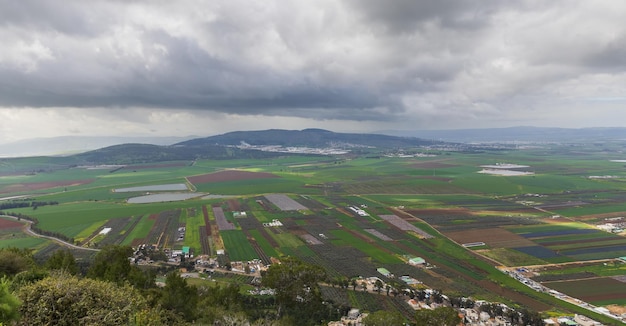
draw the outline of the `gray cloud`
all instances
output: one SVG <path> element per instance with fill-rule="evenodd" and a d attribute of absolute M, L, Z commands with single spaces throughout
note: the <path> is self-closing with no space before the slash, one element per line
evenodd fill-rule
<path fill-rule="evenodd" d="M 400 0 L 392 2 L 365 0 L 330 1 L 265 1 L 256 3 L 234 1 L 189 1 L 184 4 L 168 2 L 85 1 L 38 1 L 0 2 L 0 37 L 3 41 L 3 50 L 0 54 L 0 108 L 84 108 L 113 108 L 116 113 L 127 108 L 175 109 L 249 116 L 297 117 L 319 121 L 326 120 L 400 122 L 424 127 L 448 127 L 472 121 L 483 126 L 486 121 L 515 123 L 523 120 L 526 113 L 551 112 L 550 118 L 563 112 L 581 97 L 576 107 L 593 104 L 592 98 L 619 98 L 624 96 L 626 28 L 621 22 L 626 6 L 618 2 L 552 1 L 548 3 L 485 1 L 422 1 Z"/>

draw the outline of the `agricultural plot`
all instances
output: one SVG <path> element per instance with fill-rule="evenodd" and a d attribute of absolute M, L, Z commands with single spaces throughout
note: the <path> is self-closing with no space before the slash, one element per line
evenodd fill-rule
<path fill-rule="evenodd" d="M 178 219 L 181 211 L 173 210 L 165 211 L 158 214 L 154 214 L 149 217 L 154 223 L 147 236 L 142 240 L 137 242 L 149 245 L 153 245 L 157 248 L 161 248 L 165 247 L 177 237 L 179 224 Z"/>
<path fill-rule="evenodd" d="M 535 245 L 535 243 L 527 239 L 505 229 L 499 228 L 487 228 L 483 229 L 470 229 L 463 231 L 444 232 L 446 236 L 460 244 L 479 242 L 483 242 L 492 248 L 510 248 Z"/>
<path fill-rule="evenodd" d="M 157 185 L 143 186 L 131 187 L 121 188 L 117 188 L 112 191 L 116 192 L 136 192 L 159 191 L 188 191 L 187 185 L 180 183 L 176 184 L 165 184 Z"/>
<path fill-rule="evenodd" d="M 295 211 L 306 210 L 307 208 L 294 200 L 283 194 L 269 194 L 264 196 L 266 199 L 283 211 Z"/>
<path fill-rule="evenodd" d="M 424 231 L 403 219 L 395 215 L 380 215 L 380 217 L 394 226 L 401 230 L 406 231 L 414 232 L 418 234 L 424 238 L 432 238 L 433 236 Z"/>
<path fill-rule="evenodd" d="M 231 261 L 248 261 L 254 259 L 259 259 L 259 257 L 254 249 L 246 237 L 246 235 L 240 231 L 236 230 L 229 230 L 227 231 L 221 231 L 220 235 L 223 241 L 227 254 Z"/>
<path fill-rule="evenodd" d="M 383 241 L 393 241 L 393 239 L 384 234 L 379 231 L 375 229 L 364 229 L 364 231 L 374 236 Z"/>
<path fill-rule="evenodd" d="M 248 180 L 257 179 L 274 178 L 278 178 L 280 177 L 272 173 L 258 172 L 252 172 L 240 170 L 225 170 L 225 171 L 193 176 L 187 178 L 192 184 L 197 185 L 206 183 L 223 182 L 229 181 Z"/>
<path fill-rule="evenodd" d="M 550 288 L 586 302 L 596 305 L 606 305 L 611 304 L 626 305 L 626 283 L 620 281 L 613 278 L 599 278 L 578 280 L 551 282 L 544 282 L 543 284 Z"/>
<path fill-rule="evenodd" d="M 217 226 L 220 231 L 234 230 L 237 228 L 236 227 L 233 223 L 228 221 L 222 208 L 214 206 L 215 207 L 212 207 L 213 212 Z"/>
<path fill-rule="evenodd" d="M 548 224 L 535 226 L 511 228 L 509 230 L 535 243 L 537 245 L 513 248 L 519 251 L 536 257 L 542 259 L 547 259 L 550 261 L 566 261 L 559 258 L 567 257 L 568 260 L 581 260 L 610 259 L 626 255 L 626 238 L 613 235 L 603 231 L 586 227 L 585 225 L 569 223 L 570 224 Z"/>
<path fill-rule="evenodd" d="M 0 187 L 0 194 L 5 193 L 25 193 L 38 191 L 47 189 L 67 187 L 82 185 L 88 184 L 94 181 L 94 179 L 83 179 L 81 180 L 63 180 L 51 182 L 28 182 L 14 183 L 6 185 Z"/>

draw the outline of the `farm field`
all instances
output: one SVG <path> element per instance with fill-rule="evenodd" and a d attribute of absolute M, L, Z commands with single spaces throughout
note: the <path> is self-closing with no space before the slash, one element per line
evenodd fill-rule
<path fill-rule="evenodd" d="M 613 175 L 626 178 L 626 170 L 600 153 L 579 156 L 547 149 L 489 152 L 478 154 L 450 153 L 433 157 L 353 157 L 291 156 L 253 160 L 205 160 L 136 165 L 113 169 L 72 168 L 29 175 L 0 175 L 0 197 L 25 196 L 24 198 L 1 200 L 2 212 L 11 215 L 21 214 L 36 219 L 38 228 L 66 237 L 81 246 L 96 248 L 107 244 L 152 245 L 161 250 L 190 247 L 194 255 L 215 255 L 223 249 L 225 259 L 232 261 L 259 259 L 266 263 L 285 256 L 293 256 L 322 267 L 333 277 L 344 278 L 377 276 L 386 282 L 395 282 L 395 277 L 382 275 L 376 270 L 383 267 L 396 276 L 407 275 L 444 292 L 498 301 L 543 311 L 560 303 L 546 294 L 536 292 L 498 271 L 494 266 L 566 266 L 561 264 L 626 256 L 626 236 L 597 229 L 597 224 L 605 223 L 603 213 L 615 217 L 626 211 L 626 183 L 614 179 L 588 178 L 594 175 Z M 603 272 L 598 266 L 594 278 L 572 279 L 555 277 L 544 283 L 566 290 L 577 287 L 577 294 L 598 304 L 624 304 L 625 299 L 609 288 L 622 289 L 621 275 L 626 277 L 626 271 L 622 267 Z M 26 237 L 16 223 L 4 227 L 0 224 L 0 245 L 45 250 L 51 241 Z M 527 165 L 534 175 L 506 176 L 480 174 L 481 166 L 500 162 Z M 374 304 L 369 296 L 328 289 L 323 291 L 344 301 L 367 307 Z M 176 191 L 177 200 L 135 203 L 128 199 L 144 195 L 148 191 Z M 34 207 L 11 207 L 11 204 L 34 201 L 56 203 Z M 422 257 L 426 266 L 409 266 L 407 257 Z M 383 305 L 403 310 L 404 304 L 384 299 Z M 607 290 L 585 291 L 586 286 L 596 286 Z M 100 234 L 104 227 L 112 229 L 109 233 Z M 474 242 L 482 245 L 464 247 Z"/>

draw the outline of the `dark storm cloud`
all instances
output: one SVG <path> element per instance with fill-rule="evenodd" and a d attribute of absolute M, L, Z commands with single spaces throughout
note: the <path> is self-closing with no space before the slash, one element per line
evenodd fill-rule
<path fill-rule="evenodd" d="M 423 24 L 432 23 L 448 28 L 463 30 L 470 29 L 477 29 L 490 25 L 490 15 L 502 5 L 503 1 L 485 0 L 460 1 L 456 0 L 422 1 L 408 0 L 396 0 L 392 2 L 375 0 L 349 0 L 355 10 L 363 12 L 366 18 L 375 22 L 381 23 L 392 33 L 412 33 Z"/>
<path fill-rule="evenodd" d="M 0 107 L 145 108 L 207 111 L 245 115 L 287 116 L 303 118 L 408 122 L 466 120 L 515 121 L 526 114 L 537 114 L 531 108 L 546 106 L 545 112 L 564 112 L 573 100 L 570 94 L 587 98 L 618 97 L 624 93 L 626 58 L 626 29 L 621 21 L 626 12 L 626 6 L 618 2 L 551 1 L 543 2 L 480 0 L 459 1 L 369 0 L 270 1 L 256 2 L 240 1 L 136 2 L 95 1 L 0 1 L 0 39 L 4 40 L 0 58 Z"/>

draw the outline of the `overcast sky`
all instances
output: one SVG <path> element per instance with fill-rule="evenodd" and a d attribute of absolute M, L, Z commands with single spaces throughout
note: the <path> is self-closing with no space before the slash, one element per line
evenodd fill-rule
<path fill-rule="evenodd" d="M 168 1 L 0 0 L 0 142 L 25 138 L 67 135 L 211 135 L 236 130 L 325 128 L 336 131 L 358 131 L 474 128 L 520 126 L 586 127 L 603 126 L 626 126 L 626 1 L 552 0 L 548 1 L 450 0 L 425 1 L 407 0 L 358 0 Z"/>

